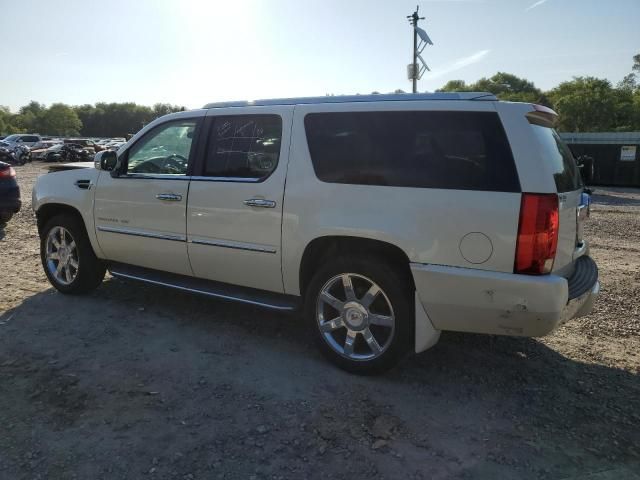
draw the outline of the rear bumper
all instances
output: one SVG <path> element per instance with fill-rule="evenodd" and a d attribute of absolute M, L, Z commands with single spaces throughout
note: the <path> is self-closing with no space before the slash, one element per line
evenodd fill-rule
<path fill-rule="evenodd" d="M 525 336 L 544 336 L 569 319 L 589 314 L 599 290 L 596 264 L 589 257 L 576 261 L 575 273 L 568 279 L 555 275 L 531 276 L 434 265 L 410 264 L 418 297 L 435 329 L 494 334 Z"/>
<path fill-rule="evenodd" d="M 12 201 L 0 200 L 0 213 L 16 213 L 20 211 L 21 207 L 21 199 L 10 200 Z"/>
<path fill-rule="evenodd" d="M 21 207 L 20 192 L 19 188 L 16 184 L 7 186 L 3 185 L 0 186 L 0 213 L 17 213 Z"/>

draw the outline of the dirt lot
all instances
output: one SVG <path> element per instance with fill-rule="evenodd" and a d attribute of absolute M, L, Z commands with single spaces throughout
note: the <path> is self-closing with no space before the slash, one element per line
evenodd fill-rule
<path fill-rule="evenodd" d="M 326 363 L 307 339 L 299 318 L 108 278 L 98 291 L 87 297 L 65 297 L 51 289 L 40 268 L 35 220 L 30 208 L 30 188 L 43 167 L 39 164 L 17 167 L 25 204 L 23 211 L 0 232 L 0 479 L 68 479 L 171 478 L 186 479 L 339 478 L 640 479 L 640 190 L 598 189 L 588 232 L 601 273 L 602 295 L 592 315 L 573 321 L 544 340 L 444 333 L 437 347 L 407 360 L 402 366 L 382 377 L 362 378 L 345 374 Z"/>

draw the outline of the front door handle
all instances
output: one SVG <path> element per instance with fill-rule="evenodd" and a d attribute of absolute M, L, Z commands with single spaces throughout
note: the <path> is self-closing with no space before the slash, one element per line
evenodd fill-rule
<path fill-rule="evenodd" d="M 169 193 L 163 193 L 161 194 L 157 194 L 156 197 L 158 200 L 167 201 L 181 201 L 182 199 L 182 195 Z"/>
<path fill-rule="evenodd" d="M 253 198 L 251 199 L 245 200 L 243 203 L 248 206 L 254 207 L 269 208 L 275 208 L 276 204 L 276 202 L 275 201 L 258 198 Z"/>

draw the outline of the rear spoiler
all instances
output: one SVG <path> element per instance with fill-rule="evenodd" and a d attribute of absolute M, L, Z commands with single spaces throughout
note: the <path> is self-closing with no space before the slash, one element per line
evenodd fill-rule
<path fill-rule="evenodd" d="M 550 108 L 541 105 L 533 104 L 532 103 L 533 111 L 527 112 L 526 116 L 530 123 L 533 124 L 551 128 L 555 127 L 558 119 L 558 115 L 555 111 Z"/>

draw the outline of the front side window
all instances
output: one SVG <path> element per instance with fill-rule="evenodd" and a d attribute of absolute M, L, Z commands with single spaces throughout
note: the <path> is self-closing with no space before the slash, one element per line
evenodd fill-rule
<path fill-rule="evenodd" d="M 276 169 L 279 158 L 282 133 L 282 121 L 279 115 L 263 115 L 254 115 L 222 116 L 215 118 L 209 138 L 204 171 L 204 176 L 231 178 L 239 178 L 254 181 L 261 181 L 265 179 Z"/>
<path fill-rule="evenodd" d="M 354 112 L 312 113 L 305 116 L 305 127 L 310 154 L 316 175 L 322 181 L 332 183 L 490 191 L 520 192 L 519 180 L 510 147 L 500 120 L 495 112 L 408 111 L 404 112 Z"/>
<path fill-rule="evenodd" d="M 196 120 L 184 120 L 164 124 L 153 129 L 131 147 L 128 154 L 127 173 L 186 175 L 196 124 Z"/>

